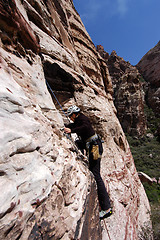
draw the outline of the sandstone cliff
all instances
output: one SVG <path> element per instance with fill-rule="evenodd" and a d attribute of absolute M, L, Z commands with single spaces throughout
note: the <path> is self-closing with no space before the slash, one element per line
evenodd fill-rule
<path fill-rule="evenodd" d="M 108 67 L 110 76 L 111 76 L 114 92 L 114 100 L 115 106 L 117 110 L 117 115 L 120 122 L 122 126 L 124 131 L 129 134 L 135 136 L 143 136 L 146 131 L 146 122 L 144 114 L 144 98 L 143 85 L 140 79 L 142 78 L 136 67 L 132 66 L 129 62 L 127 62 L 122 58 L 117 55 L 114 50 L 110 55 L 106 52 L 104 50 L 103 46 L 97 45 L 97 50 L 104 59 Z"/>
<path fill-rule="evenodd" d="M 1 190 L 0 203 L 0 239 L 19 239 L 23 240 L 30 239 L 61 239 L 106 240 L 113 239 L 117 240 L 128 239 L 152 239 L 149 203 L 137 173 L 127 140 L 115 113 L 115 109 L 112 98 L 112 87 L 111 80 L 105 60 L 98 54 L 71 0 L 0 0 L 0 82 L 1 86 L 0 117 L 0 186 Z M 47 88 L 45 80 L 48 81 L 57 97 L 65 109 L 75 102 L 89 117 L 92 121 L 95 129 L 104 140 L 104 152 L 102 160 L 102 174 L 111 199 L 114 214 L 100 224 L 98 214 L 99 209 L 94 178 L 89 171 L 85 162 L 81 161 L 70 142 L 59 129 L 64 125 L 65 118 Z"/>
<path fill-rule="evenodd" d="M 159 117 L 160 117 L 160 40 L 157 45 L 153 48 L 149 50 L 136 66 L 139 70 L 148 84 L 146 96 L 146 100 L 148 104 L 153 110 L 154 111 L 156 116 Z"/>

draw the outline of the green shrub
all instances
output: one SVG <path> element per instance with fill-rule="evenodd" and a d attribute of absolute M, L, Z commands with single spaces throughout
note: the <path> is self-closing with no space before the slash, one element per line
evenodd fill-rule
<path fill-rule="evenodd" d="M 160 203 L 160 185 L 155 183 L 154 183 L 151 185 L 150 185 L 147 183 L 143 183 L 143 185 L 145 189 L 147 196 L 150 202 L 155 203 Z"/>
<path fill-rule="evenodd" d="M 160 220 L 159 222 L 160 218 L 160 205 L 159 203 L 155 204 L 151 203 L 151 217 L 153 228 L 153 234 L 154 240 L 159 240 L 160 238 Z"/>
<path fill-rule="evenodd" d="M 130 145 L 131 150 L 135 163 L 137 171 L 141 171 L 145 173 L 151 177 L 156 177 L 157 181 L 160 176 L 160 171 L 159 173 L 160 165 L 160 144 L 158 140 L 157 140 L 155 136 L 153 139 L 147 138 L 147 136 L 142 137 L 144 138 L 137 139 L 127 135 L 127 138 Z M 160 221 L 159 223 L 160 215 L 160 185 L 154 183 L 151 185 L 150 185 L 146 183 L 143 184 L 151 206 L 151 217 L 153 229 L 153 234 L 154 240 L 159 240 L 160 238 Z"/>
<path fill-rule="evenodd" d="M 158 125 L 160 124 L 160 118 L 156 117 L 152 109 L 150 108 L 146 105 L 144 105 L 144 113 L 146 117 L 147 123 L 147 129 L 148 127 L 147 133 L 151 133 L 155 135 L 157 134 Z"/>
<path fill-rule="evenodd" d="M 147 129 L 148 127 L 147 133 L 151 133 L 154 137 L 152 138 L 147 137 L 147 134 L 141 138 L 139 138 L 127 135 L 127 137 L 130 147 L 134 160 L 137 171 L 141 171 L 145 173 L 149 176 L 158 180 L 160 176 L 160 143 L 159 141 L 160 139 L 157 133 L 158 126 L 160 123 L 160 118 L 155 117 L 154 113 L 153 113 L 152 109 L 145 105 L 144 110 L 147 122 Z M 151 207 L 151 217 L 153 228 L 153 234 L 154 240 L 159 240 L 160 238 L 160 220 L 159 222 L 160 216 L 160 185 L 154 183 L 151 185 L 144 183 L 143 185 L 150 203 Z M 143 239 L 147 239 L 144 236 Z M 141 81 L 143 81 L 142 78 Z"/>
<path fill-rule="evenodd" d="M 151 177 L 155 177 L 157 180 L 160 176 L 159 170 L 160 168 L 160 144 L 158 140 L 154 137 L 153 139 L 150 139 L 146 137 L 144 137 L 140 139 L 134 139 L 133 137 L 129 136 L 127 136 L 127 137 L 131 150 L 133 156 L 137 171 L 141 171 L 145 173 Z"/>

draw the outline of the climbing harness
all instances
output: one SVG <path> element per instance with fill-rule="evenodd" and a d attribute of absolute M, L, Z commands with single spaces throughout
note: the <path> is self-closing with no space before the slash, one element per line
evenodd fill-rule
<path fill-rule="evenodd" d="M 89 148 L 90 144 L 93 140 L 94 141 L 98 140 L 98 136 L 99 135 L 95 134 L 94 135 L 87 139 L 86 142 L 86 148 L 90 149 Z"/>
<path fill-rule="evenodd" d="M 94 135 L 90 137 L 86 140 L 86 144 L 92 142 L 90 141 L 94 141 L 98 139 L 98 135 L 96 134 L 94 134 Z"/>

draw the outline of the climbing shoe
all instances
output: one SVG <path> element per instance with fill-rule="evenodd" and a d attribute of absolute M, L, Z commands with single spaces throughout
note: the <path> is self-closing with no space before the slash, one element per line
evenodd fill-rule
<path fill-rule="evenodd" d="M 112 215 L 112 209 L 110 208 L 106 210 L 102 210 L 99 212 L 99 216 L 101 220 L 108 217 Z"/>

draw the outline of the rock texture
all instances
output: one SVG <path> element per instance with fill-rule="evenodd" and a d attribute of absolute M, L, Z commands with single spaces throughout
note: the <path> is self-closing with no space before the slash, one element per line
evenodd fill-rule
<path fill-rule="evenodd" d="M 61 239 L 65 240 L 78 239 L 88 240 L 131 239 L 152 239 L 149 203 L 137 173 L 127 140 L 115 113 L 115 109 L 112 98 L 112 87 L 111 80 L 105 60 L 98 54 L 71 0 L 6 0 L 0 2 L 0 85 L 0 177 L 0 186 L 1 190 L 0 203 L 0 239 L 24 240 L 29 239 Z M 46 85 L 46 79 L 65 109 L 73 103 L 78 105 L 89 117 L 92 121 L 95 129 L 104 140 L 104 154 L 102 160 L 102 174 L 111 199 L 114 214 L 105 221 L 99 222 L 99 209 L 94 178 L 88 169 L 85 157 L 81 161 L 80 154 L 76 153 L 73 144 L 63 134 L 61 130 L 66 120 L 59 106 L 51 96 Z"/>
<path fill-rule="evenodd" d="M 124 61 L 124 59 L 118 56 L 115 51 L 112 51 L 111 55 L 104 51 L 104 47 L 98 44 L 97 50 L 104 59 L 106 61 L 112 81 L 114 92 L 114 101 L 117 112 L 118 119 L 119 119 L 124 131 L 129 134 L 135 136 L 135 135 L 140 136 L 144 136 L 146 129 L 146 122 L 144 114 L 144 98 L 143 85 L 141 81 L 141 76 L 136 67 L 132 66 L 129 62 Z"/>
<path fill-rule="evenodd" d="M 148 51 L 136 66 L 139 70 L 148 84 L 148 89 L 146 98 L 148 105 L 152 108 L 155 113 L 157 117 L 160 117 L 160 40 L 157 45 L 153 48 Z"/>

